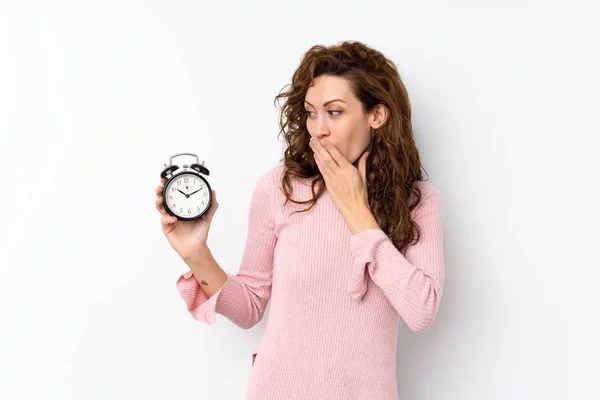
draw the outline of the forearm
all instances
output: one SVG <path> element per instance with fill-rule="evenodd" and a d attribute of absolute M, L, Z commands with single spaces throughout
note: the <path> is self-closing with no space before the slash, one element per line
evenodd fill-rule
<path fill-rule="evenodd" d="M 188 257 L 184 258 L 184 262 L 188 265 L 191 270 L 193 275 L 208 298 L 220 290 L 227 280 L 227 273 L 218 265 L 207 245 Z"/>

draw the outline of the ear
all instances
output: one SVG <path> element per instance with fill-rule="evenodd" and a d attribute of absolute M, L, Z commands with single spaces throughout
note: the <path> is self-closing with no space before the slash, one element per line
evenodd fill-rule
<path fill-rule="evenodd" d="M 379 103 L 371 112 L 371 118 L 370 122 L 371 128 L 376 129 L 380 128 L 387 120 L 389 113 L 387 107 L 383 103 Z"/>

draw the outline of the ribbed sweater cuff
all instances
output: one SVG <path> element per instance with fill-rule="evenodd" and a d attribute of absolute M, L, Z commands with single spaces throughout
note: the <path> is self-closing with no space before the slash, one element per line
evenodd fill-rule
<path fill-rule="evenodd" d="M 195 278 L 190 270 L 182 274 L 178 279 L 176 283 L 177 290 L 184 301 L 188 310 L 196 320 L 209 324 L 214 324 L 216 320 L 216 311 L 217 303 L 221 297 L 228 297 L 222 293 L 228 291 L 231 275 L 227 273 L 227 280 L 221 288 L 209 298 L 206 295 Z M 224 305 L 219 302 L 220 307 Z"/>

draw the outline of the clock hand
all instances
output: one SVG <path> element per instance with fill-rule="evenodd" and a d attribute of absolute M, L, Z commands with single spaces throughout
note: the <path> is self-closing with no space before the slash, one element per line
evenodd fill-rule
<path fill-rule="evenodd" d="M 181 193 L 187 198 L 189 197 L 189 195 L 183 192 L 179 189 L 175 189 Z"/>
<path fill-rule="evenodd" d="M 189 194 L 189 196 L 190 196 L 200 191 L 202 189 L 199 189 Z"/>

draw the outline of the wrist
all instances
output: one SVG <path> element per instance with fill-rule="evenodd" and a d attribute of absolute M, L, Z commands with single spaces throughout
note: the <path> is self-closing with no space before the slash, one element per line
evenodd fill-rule
<path fill-rule="evenodd" d="M 211 253 L 210 250 L 206 244 L 204 244 L 192 250 L 188 253 L 182 256 L 183 261 L 191 267 L 193 266 L 191 264 L 197 265 L 202 264 L 202 260 L 206 260 Z"/>
<path fill-rule="evenodd" d="M 369 208 L 365 204 L 365 206 L 359 208 L 352 212 L 349 217 L 347 222 L 352 235 L 354 235 L 360 232 L 371 229 L 380 229 L 380 228 L 374 216 Z"/>

